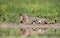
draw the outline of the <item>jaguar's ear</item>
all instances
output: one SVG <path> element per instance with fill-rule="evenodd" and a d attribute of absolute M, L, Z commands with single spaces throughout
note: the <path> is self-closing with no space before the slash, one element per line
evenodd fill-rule
<path fill-rule="evenodd" d="M 20 17 L 22 14 L 19 14 Z"/>
<path fill-rule="evenodd" d="M 22 13 L 20 13 L 19 16 L 22 16 Z"/>

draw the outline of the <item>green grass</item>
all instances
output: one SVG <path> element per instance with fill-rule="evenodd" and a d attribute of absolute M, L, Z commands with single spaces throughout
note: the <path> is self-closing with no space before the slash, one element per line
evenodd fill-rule
<path fill-rule="evenodd" d="M 19 35 L 20 29 L 18 28 L 0 28 L 0 37 L 3 38 L 56 38 L 60 37 L 60 29 L 58 27 L 57 32 L 54 32 L 51 28 L 46 34 L 42 34 L 38 35 L 40 34 L 36 35 L 32 35 L 28 37 L 22 36 Z"/>
<path fill-rule="evenodd" d="M 28 16 L 32 16 L 38 17 L 47 18 L 51 20 L 56 19 L 58 19 L 60 23 L 60 0 L 0 0 L 0 23 L 6 22 L 7 23 L 19 23 L 18 18 L 19 13 L 25 12 Z M 34 15 L 32 15 L 32 14 L 33 14 Z"/>

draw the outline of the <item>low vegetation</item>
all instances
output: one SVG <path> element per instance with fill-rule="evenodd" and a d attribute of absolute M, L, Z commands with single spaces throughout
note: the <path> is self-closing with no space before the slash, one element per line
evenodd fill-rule
<path fill-rule="evenodd" d="M 60 20 L 60 9 L 59 11 L 60 7 L 60 0 L 0 0 L 0 23 L 19 23 L 18 17 L 20 12 L 21 14 L 22 12 L 27 14 L 29 16 L 33 16 L 38 17 L 47 18 L 51 20 L 56 19 Z"/>

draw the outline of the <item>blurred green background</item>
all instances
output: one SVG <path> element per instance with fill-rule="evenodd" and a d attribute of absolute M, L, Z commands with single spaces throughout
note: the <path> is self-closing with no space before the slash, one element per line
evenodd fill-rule
<path fill-rule="evenodd" d="M 25 13 L 29 16 L 33 16 L 38 17 L 47 18 L 51 20 L 56 19 L 58 19 L 60 23 L 60 0 L 0 0 L 0 23 L 19 23 L 18 17 L 20 13 Z"/>

